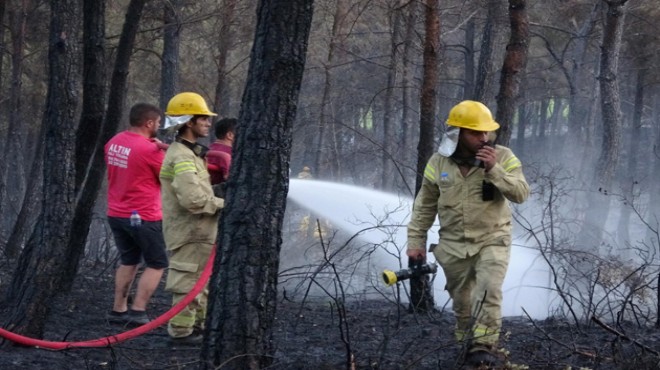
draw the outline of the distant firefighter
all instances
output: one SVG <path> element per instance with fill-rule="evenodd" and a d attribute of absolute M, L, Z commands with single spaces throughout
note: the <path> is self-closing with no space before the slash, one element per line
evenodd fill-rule
<path fill-rule="evenodd" d="M 313 178 L 310 167 L 306 166 L 304 166 L 301 172 L 298 173 L 297 178 L 300 179 L 311 179 Z"/>

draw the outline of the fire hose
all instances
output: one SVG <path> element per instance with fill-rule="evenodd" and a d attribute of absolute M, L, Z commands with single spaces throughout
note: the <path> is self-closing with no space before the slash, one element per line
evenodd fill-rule
<path fill-rule="evenodd" d="M 90 348 L 110 346 L 136 337 L 144 334 L 164 324 L 181 311 L 202 291 L 210 277 L 213 269 L 213 262 L 216 254 L 214 248 L 204 269 L 199 279 L 189 293 L 182 300 L 160 316 L 146 324 L 141 326 L 118 334 L 90 340 L 73 342 L 63 342 L 42 340 L 23 336 L 4 329 L 0 328 L 0 337 L 10 340 L 21 345 L 52 350 L 61 350 L 73 348 Z"/>

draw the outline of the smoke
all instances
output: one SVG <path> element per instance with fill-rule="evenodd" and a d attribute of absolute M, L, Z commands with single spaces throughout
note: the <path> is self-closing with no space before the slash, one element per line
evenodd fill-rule
<path fill-rule="evenodd" d="M 329 260 L 335 270 L 342 273 L 341 278 L 346 292 L 367 298 L 378 297 L 394 298 L 394 289 L 385 287 L 380 275 L 384 269 L 397 270 L 407 265 L 406 248 L 406 226 L 410 217 L 413 202 L 412 198 L 351 185 L 312 180 L 291 179 L 288 198 L 294 204 L 287 208 L 287 218 L 292 226 L 288 228 L 282 251 L 287 258 L 283 258 L 281 270 L 319 272 L 318 266 Z M 544 318 L 551 312 L 554 298 L 549 289 L 550 284 L 548 270 L 537 252 L 520 244 L 516 241 L 512 247 L 511 260 L 503 288 L 504 293 L 503 316 L 523 316 L 522 307 L 534 318 Z M 436 305 L 443 306 L 450 300 L 444 289 L 445 283 L 444 275 L 440 272 L 435 276 L 434 289 Z M 317 286 L 324 277 L 329 285 L 324 287 L 326 294 L 335 277 L 327 270 L 315 277 Z M 438 228 L 437 219 L 428 236 L 429 243 L 438 242 Z M 309 222 L 312 222 L 312 230 L 316 230 L 316 218 L 321 226 L 321 234 L 309 235 Z M 324 253 L 320 240 L 321 236 L 326 249 Z M 434 262 L 432 254 L 428 255 L 429 262 Z"/>

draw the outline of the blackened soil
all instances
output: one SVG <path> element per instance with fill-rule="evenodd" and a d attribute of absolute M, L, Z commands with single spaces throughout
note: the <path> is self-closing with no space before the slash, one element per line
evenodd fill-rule
<path fill-rule="evenodd" d="M 438 311 L 428 314 L 409 314 L 405 307 L 387 301 L 348 299 L 345 308 L 345 321 L 339 316 L 336 302 L 329 299 L 308 301 L 282 299 L 279 304 L 275 328 L 276 353 L 271 369 L 346 369 L 352 360 L 358 369 L 466 369 L 461 360 L 463 348 L 454 342 L 452 335 L 453 319 L 451 313 Z M 592 324 L 579 329 L 562 318 L 533 322 L 525 318 L 506 318 L 504 322 L 500 369 L 565 369 L 576 368 L 605 369 L 659 369 L 659 357 L 652 351 L 660 351 L 660 336 L 656 330 L 631 326 L 616 328 L 639 343 L 633 343 Z M 0 369 L 194 369 L 199 365 L 199 347 L 170 345 L 165 329 L 161 327 L 143 336 L 106 348 L 53 351 L 15 346 L 5 342 L 0 349 Z M 122 332 L 122 328 L 107 323 L 103 318 L 112 301 L 112 269 L 105 266 L 87 266 L 82 268 L 72 292 L 52 301 L 52 311 L 43 339 L 74 341 L 92 339 Z M 169 296 L 160 288 L 150 307 L 150 314 L 154 316 L 169 309 Z M 7 282 L 9 269 L 0 269 L 3 292 Z"/>

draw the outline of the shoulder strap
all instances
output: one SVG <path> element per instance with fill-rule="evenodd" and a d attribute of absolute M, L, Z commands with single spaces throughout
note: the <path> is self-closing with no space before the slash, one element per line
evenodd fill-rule
<path fill-rule="evenodd" d="M 209 150 L 209 148 L 201 144 L 197 143 L 192 143 L 186 140 L 179 136 L 175 137 L 175 141 L 184 145 L 190 149 L 197 156 L 201 158 L 205 158 Z"/>

